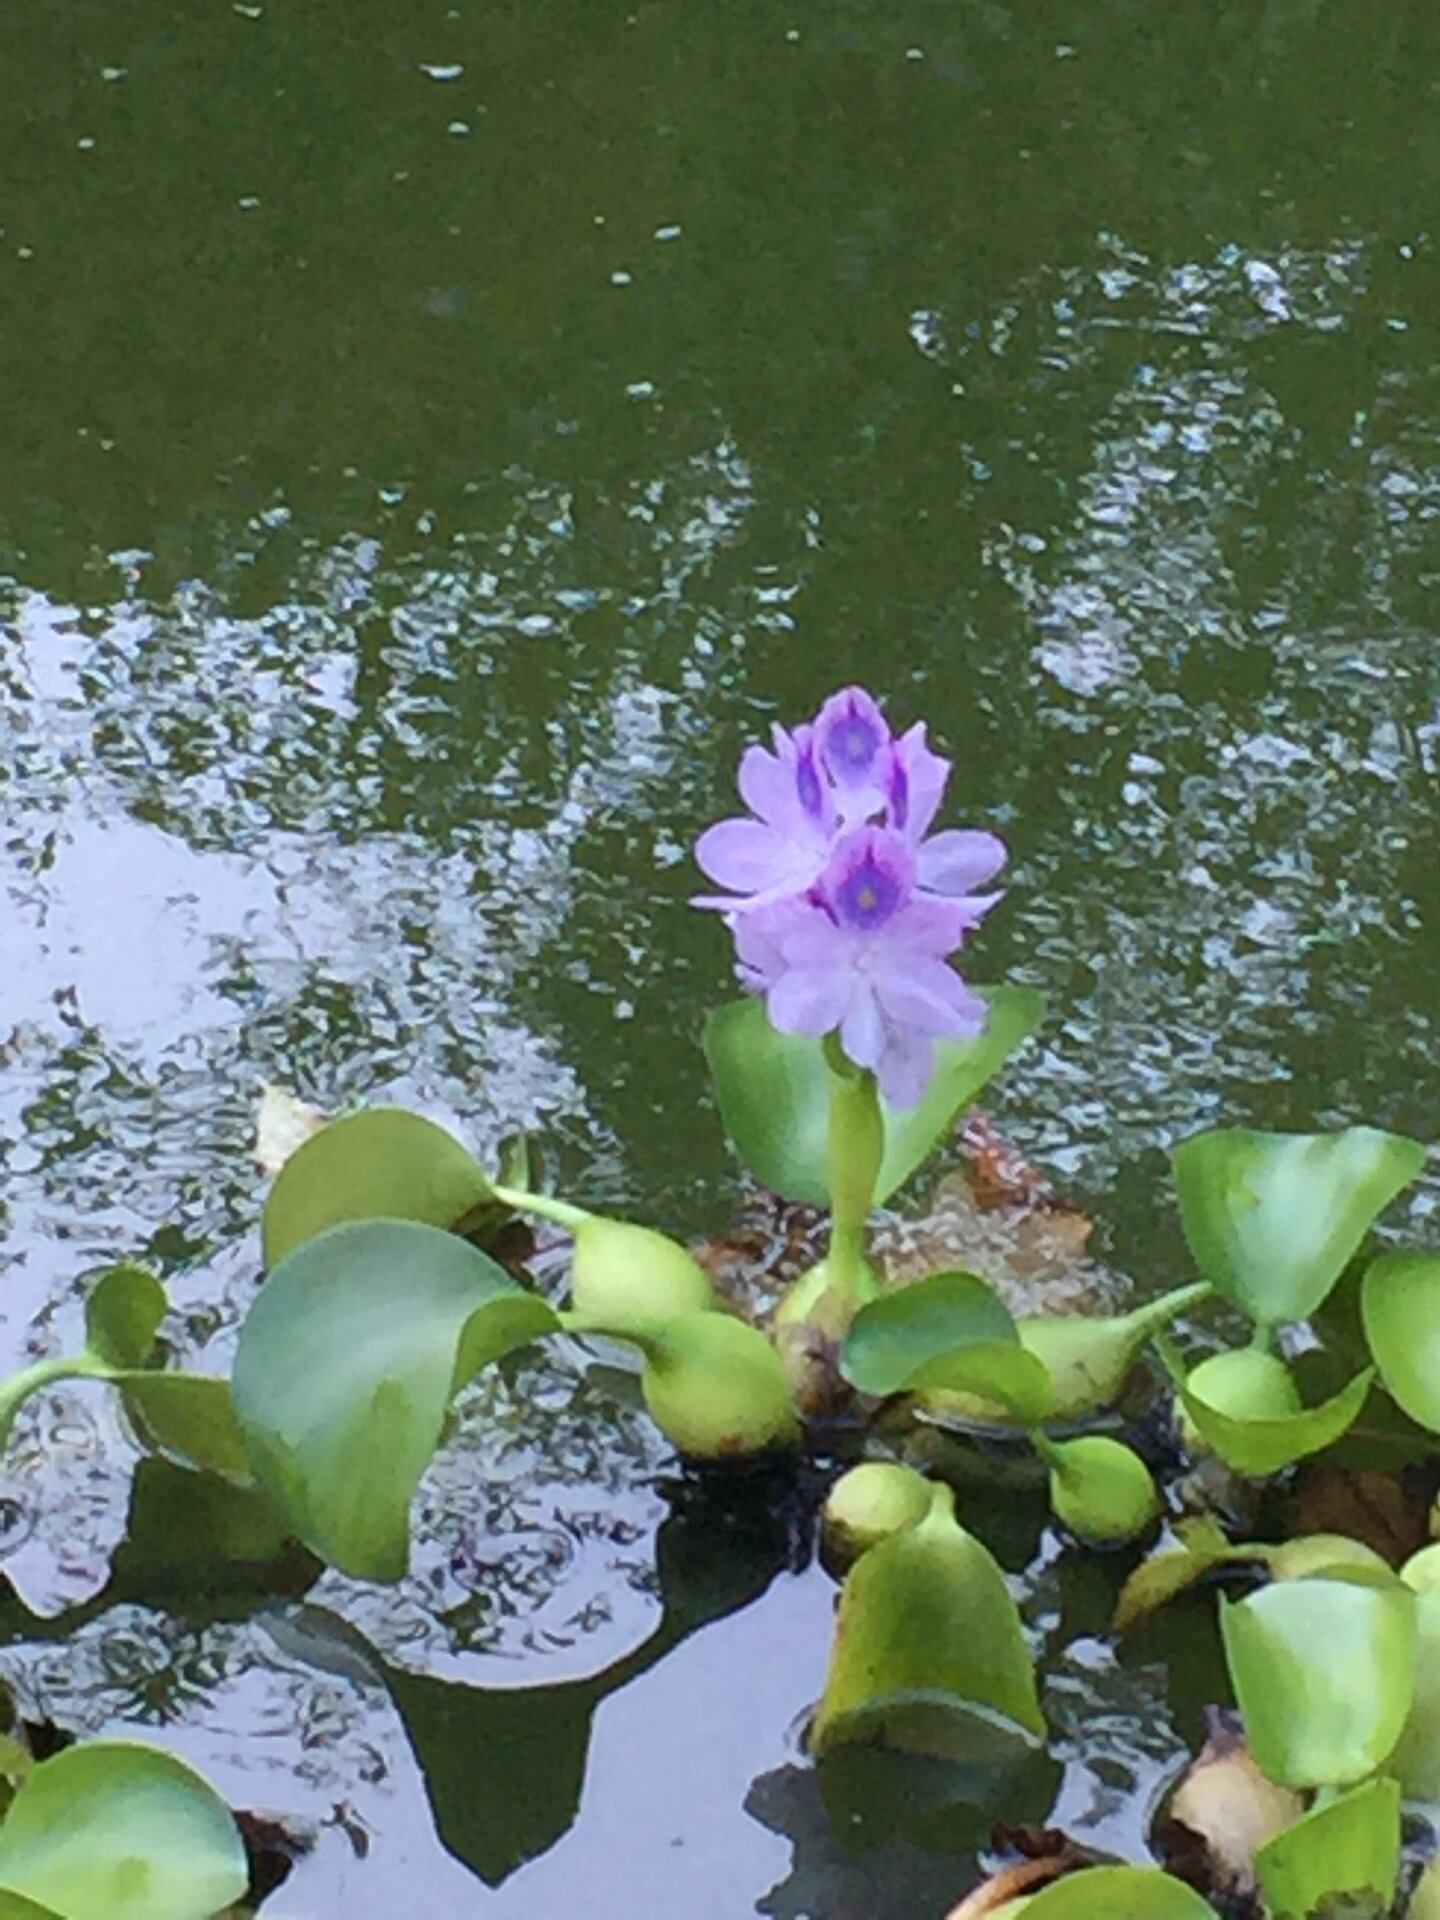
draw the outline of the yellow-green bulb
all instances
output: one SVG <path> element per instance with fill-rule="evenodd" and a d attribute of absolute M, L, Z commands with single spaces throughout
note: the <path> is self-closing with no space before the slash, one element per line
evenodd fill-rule
<path fill-rule="evenodd" d="M 1053 1515 L 1081 1542 L 1095 1546 L 1117 1546 L 1146 1532 L 1159 1516 L 1159 1499 L 1152 1476 L 1142 1460 L 1125 1444 L 1103 1436 L 1090 1436 L 1050 1447 L 1045 1455 L 1050 1463 L 1050 1497 Z"/>
<path fill-rule="evenodd" d="M 718 1311 L 684 1314 L 646 1337 L 642 1388 L 651 1416 L 680 1451 L 698 1459 L 736 1458 L 798 1443 L 800 1432 L 783 1363 L 768 1339 L 754 1327 Z"/>
<path fill-rule="evenodd" d="M 931 1509 L 931 1483 L 909 1467 L 894 1462 L 867 1461 L 851 1468 L 832 1485 L 823 1509 L 824 1540 L 827 1563 L 837 1572 L 843 1571 L 871 1547 L 905 1527 L 920 1522 Z"/>
<path fill-rule="evenodd" d="M 678 1243 L 649 1228 L 590 1214 L 575 1225 L 570 1297 L 575 1311 L 616 1332 L 659 1326 L 679 1316 L 713 1309 L 717 1303 L 709 1278 L 691 1254 Z"/>

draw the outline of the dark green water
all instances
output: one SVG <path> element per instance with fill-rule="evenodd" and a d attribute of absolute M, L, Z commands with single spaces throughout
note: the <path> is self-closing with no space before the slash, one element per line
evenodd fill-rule
<path fill-rule="evenodd" d="M 725 807 L 739 744 L 860 676 L 954 751 L 959 815 L 999 825 L 1015 849 L 1012 890 L 977 952 L 976 975 L 1042 984 L 1052 1017 L 997 1099 L 1008 1130 L 1104 1218 L 1107 1250 L 1147 1288 L 1180 1271 L 1163 1149 L 1216 1118 L 1288 1127 L 1363 1118 L 1435 1138 L 1440 1095 L 1436 884 L 1440 540 L 1440 14 L 1414 0 L 1361 10 L 1328 0 L 757 5 L 110 3 L 10 7 L 0 37 L 11 102 L 0 144 L 0 878 L 0 1243 L 8 1362 L 73 1332 L 86 1270 L 140 1252 L 173 1276 L 178 1345 L 221 1360 L 254 1284 L 259 1176 L 245 1156 L 255 1095 L 272 1078 L 326 1105 L 372 1095 L 423 1105 L 488 1147 L 519 1122 L 542 1129 L 576 1191 L 682 1229 L 723 1219 L 729 1169 L 693 1036 L 727 979 L 721 934 L 686 908 L 693 834 Z M 284 1912 L 523 1916 L 930 1916 L 961 1892 L 965 1863 L 838 1867 L 795 1761 L 795 1722 L 820 1685 L 831 1592 L 736 1502 L 668 1522 L 671 1463 L 645 1424 L 559 1362 L 497 1384 L 427 1487 L 414 1577 L 391 1594 L 328 1578 L 311 1599 L 367 1636 L 390 1680 L 317 1622 L 110 1594 L 72 1631 L 124 1526 L 130 1456 L 103 1403 L 56 1396 L 23 1425 L 4 1468 L 5 1566 L 45 1628 L 13 1608 L 1 1663 L 32 1706 L 76 1727 L 147 1726 L 206 1763 L 235 1798 L 323 1823 Z M 1133 1840 L 1141 1784 L 1195 1731 L 1152 1663 L 1117 1667 L 1097 1640 L 1104 1592 L 1060 1595 L 1034 1527 L 995 1535 L 1009 1565 L 1035 1565 L 1031 1618 L 1059 1644 L 1049 1707 L 1074 1752 L 1061 1810 L 1108 1840 Z M 410 1729 L 449 1843 L 492 1877 L 563 1830 L 579 1788 L 591 1707 L 590 1768 L 572 1833 L 492 1893 L 435 1840 Z"/>

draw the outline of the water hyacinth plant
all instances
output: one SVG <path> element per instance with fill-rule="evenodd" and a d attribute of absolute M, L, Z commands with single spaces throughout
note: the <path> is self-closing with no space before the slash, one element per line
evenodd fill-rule
<path fill-rule="evenodd" d="M 1238 1483 L 1282 1481 L 1297 1461 L 1335 1450 L 1385 1396 L 1413 1462 L 1440 1428 L 1440 1261 L 1415 1252 L 1367 1253 L 1378 1216 L 1421 1171 L 1423 1146 L 1370 1127 L 1294 1136 L 1217 1129 L 1180 1143 L 1173 1172 L 1192 1269 L 1124 1313 L 1014 1311 L 994 1281 L 952 1263 L 892 1285 L 872 1237 L 876 1219 L 1041 1018 L 1040 995 L 1023 984 L 973 985 L 958 967 L 992 907 L 1007 850 L 994 833 L 940 822 L 951 767 L 918 723 L 898 733 L 870 693 L 852 686 L 741 757 L 737 786 L 746 811 L 701 833 L 695 857 L 711 888 L 695 901 L 729 933 L 742 995 L 711 1014 L 703 1039 L 730 1142 L 760 1187 L 825 1214 L 823 1255 L 791 1281 L 772 1317 L 738 1312 L 686 1239 L 543 1190 L 522 1142 L 487 1166 L 449 1130 L 419 1115 L 377 1107 L 293 1127 L 263 1212 L 264 1281 L 245 1319 L 229 1379 L 175 1370 L 161 1334 L 168 1303 L 156 1277 L 125 1264 L 93 1281 L 78 1351 L 34 1362 L 0 1385 L 0 1444 L 27 1400 L 63 1380 L 101 1382 L 119 1400 L 142 1448 L 243 1505 L 252 1534 L 364 1580 L 395 1581 L 408 1571 L 414 1495 L 476 1377 L 540 1341 L 631 1356 L 640 1402 L 686 1462 L 703 1469 L 762 1457 L 809 1488 L 865 1454 L 830 1490 L 826 1546 L 845 1579 L 825 1687 L 809 1739 L 829 1804 L 846 1808 L 878 1751 L 946 1777 L 943 1806 L 1013 1810 L 993 1798 L 1054 1771 L 1025 1621 L 1004 1572 L 956 1503 L 939 1434 L 960 1435 L 976 1473 L 1018 1455 L 1046 1491 L 1058 1546 L 1131 1550 L 1171 1517 L 1174 1533 L 1124 1583 L 1117 1632 L 1212 1576 L 1265 1584 L 1222 1607 L 1224 1646 L 1256 1763 L 1278 1789 L 1315 1798 L 1256 1855 L 1253 1875 L 1274 1920 L 1319 1890 L 1394 1884 L 1399 1795 L 1440 1800 L 1440 1609 L 1433 1557 L 1388 1561 L 1358 1540 L 1318 1532 L 1266 1544 L 1235 1537 L 1214 1513 L 1178 1517 L 1181 1477 L 1158 1422 L 1127 1424 L 1127 1388 L 1173 1386 L 1182 1465 L 1221 1463 Z M 1307 1407 L 1280 1330 L 1349 1297 L 1359 1344 L 1329 1398 Z M 1141 1917 L 1212 1910 L 1150 1867 L 1097 1869 L 1087 1891 Z M 544 1289 L 515 1248 L 517 1215 L 569 1237 L 565 1284 Z M 1246 1326 L 1240 1343 L 1196 1356 L 1186 1317 L 1217 1302 Z M 1088 1913 L 1079 1872 L 1000 1911 Z M 803 1477 L 791 1465 L 808 1441 L 815 1459 Z"/>

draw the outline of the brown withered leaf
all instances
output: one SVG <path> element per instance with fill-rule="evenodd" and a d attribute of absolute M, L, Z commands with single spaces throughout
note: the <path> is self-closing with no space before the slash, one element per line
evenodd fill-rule
<path fill-rule="evenodd" d="M 1259 1911 L 1253 1858 L 1259 1847 L 1298 1818 L 1304 1809 L 1303 1797 L 1291 1789 L 1274 1785 L 1260 1770 L 1249 1749 L 1238 1716 L 1229 1708 L 1206 1708 L 1206 1744 L 1175 1785 L 1151 1836 L 1157 1853 L 1168 1870 L 1237 1916 Z"/>

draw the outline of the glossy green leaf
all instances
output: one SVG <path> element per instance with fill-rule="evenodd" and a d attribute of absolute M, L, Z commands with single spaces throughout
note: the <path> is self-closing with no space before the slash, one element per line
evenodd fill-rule
<path fill-rule="evenodd" d="M 1358 1418 L 1374 1380 L 1374 1369 L 1365 1369 L 1334 1396 L 1315 1408 L 1280 1417 L 1248 1418 L 1216 1408 L 1191 1388 L 1179 1355 L 1167 1341 L 1156 1345 L 1177 1387 L 1185 1412 L 1211 1451 L 1235 1471 L 1253 1478 L 1268 1476 L 1306 1456 L 1320 1452 L 1343 1436 Z"/>
<path fill-rule="evenodd" d="M 904 1390 L 920 1367 L 958 1348 L 973 1345 L 1009 1344 L 1019 1350 L 1015 1320 L 994 1287 L 974 1274 L 957 1270 L 935 1273 L 914 1284 L 902 1286 L 864 1307 L 856 1316 L 843 1343 L 840 1365 L 845 1378 L 864 1392 L 882 1396 Z"/>
<path fill-rule="evenodd" d="M 704 1042 L 726 1130 L 745 1164 L 764 1187 L 787 1197 L 819 1206 L 829 1205 L 827 1141 L 831 1076 L 820 1040 L 774 1032 L 760 999 L 749 997 L 719 1008 L 707 1021 Z M 963 1109 L 1037 1025 L 1043 1012 L 1043 998 L 1032 988 L 1003 986 L 979 990 L 991 1008 L 986 1032 L 973 1041 L 940 1043 L 936 1049 L 936 1069 L 924 1098 L 912 1109 L 884 1107 L 885 1150 L 875 1199 L 880 1205 L 915 1172 Z"/>
<path fill-rule="evenodd" d="M 118 1381 L 129 1416 L 142 1443 L 154 1451 L 239 1482 L 250 1482 L 251 1474 L 246 1444 L 233 1407 L 229 1380 L 217 1377 L 169 1372 L 131 1372 Z"/>
<path fill-rule="evenodd" d="M 548 1304 L 524 1290 L 489 1257 L 454 1235 L 416 1221 L 374 1220 L 343 1224 L 305 1241 L 272 1270 L 242 1328 L 231 1384 L 253 1471 L 297 1536 L 324 1560 L 361 1578 L 398 1579 L 407 1566 L 409 1501 L 438 1444 L 452 1395 L 481 1364 L 561 1324 Z"/>
<path fill-rule="evenodd" d="M 1358 1127 L 1323 1135 L 1284 1135 L 1237 1129 L 1211 1131 L 1188 1139 L 1175 1150 L 1174 1166 L 1185 1233 L 1203 1276 L 1224 1296 L 1258 1322 L 1269 1325 L 1303 1319 L 1317 1309 L 1363 1241 L 1376 1216 L 1420 1173 L 1426 1150 L 1416 1141 L 1370 1128 Z"/>
<path fill-rule="evenodd" d="M 1307 1920 L 1329 1896 L 1376 1894 L 1375 1913 L 1389 1913 L 1399 1872 L 1401 1835 L 1399 1785 L 1391 1778 L 1370 1781 L 1307 1813 L 1255 1851 L 1255 1872 L 1264 1896 L 1268 1920 Z"/>
<path fill-rule="evenodd" d="M 1426 1587 L 1417 1592 L 1415 1678 L 1410 1710 L 1400 1739 L 1387 1768 L 1399 1780 L 1407 1798 L 1440 1801 L 1440 1588 Z"/>
<path fill-rule="evenodd" d="M 1216 1920 L 1215 1910 L 1193 1889 L 1159 1869 L 1121 1866 L 1088 1868 L 1058 1879 L 1023 1903 L 1024 1920 Z"/>
<path fill-rule="evenodd" d="M 1174 1528 L 1175 1544 L 1153 1553 L 1134 1568 L 1122 1587 L 1112 1624 L 1114 1631 L 1122 1635 L 1222 1564 L 1256 1557 L 1257 1550 L 1232 1544 L 1212 1516 L 1205 1515 L 1178 1522 Z"/>
<path fill-rule="evenodd" d="M 817 1753 L 853 1737 L 875 1737 L 862 1711 L 889 1697 L 940 1694 L 986 1706 L 1034 1734 L 1044 1733 L 1032 1664 L 1016 1606 L 1000 1569 L 984 1545 L 955 1521 L 951 1490 L 937 1485 L 927 1517 L 875 1545 L 853 1566 L 842 1591 L 826 1685 L 810 1738 Z M 931 1737 L 916 1730 L 931 1725 L 930 1715 L 908 1724 L 910 1738 Z"/>
<path fill-rule="evenodd" d="M 492 1198 L 491 1182 L 472 1154 L 445 1129 L 419 1115 L 397 1108 L 373 1107 L 325 1124 L 286 1161 L 266 1201 L 263 1221 L 264 1261 L 272 1268 L 299 1245 L 334 1225 L 352 1221 L 391 1218 L 451 1228 Z"/>
<path fill-rule="evenodd" d="M 1387 1587 L 1331 1576 L 1271 1584 L 1239 1602 L 1221 1601 L 1221 1625 L 1230 1673 L 1253 1753 L 1264 1774 L 1279 1784 L 1301 1788 L 1350 1785 L 1383 1765 L 1397 1744 L 1410 1707 L 1415 1671 L 1416 1628 L 1414 1596 L 1396 1580 Z"/>
<path fill-rule="evenodd" d="M 37 1765 L 21 1787 L 0 1830 L 0 1885 L 69 1920 L 209 1920 L 240 1897 L 248 1881 L 246 1854 L 236 1825 L 226 1805 L 199 1774 L 171 1754 L 136 1742 L 100 1740 L 74 1746 Z"/>
<path fill-rule="evenodd" d="M 86 1299 L 86 1347 L 102 1364 L 113 1369 L 143 1368 L 150 1362 L 158 1329 L 168 1306 L 164 1288 L 155 1276 L 139 1266 L 124 1264 L 109 1269 L 99 1277 Z"/>
<path fill-rule="evenodd" d="M 1369 1266 L 1360 1291 L 1365 1334 L 1387 1390 L 1408 1416 L 1431 1431 L 1440 1431 L 1440 1257 L 1422 1253 L 1397 1252 L 1383 1255 Z"/>
<path fill-rule="evenodd" d="M 53 1908 L 42 1906 L 17 1893 L 0 1889 L 0 1920 L 64 1920 Z"/>
<path fill-rule="evenodd" d="M 910 1378 L 909 1389 L 943 1404 L 945 1396 L 964 1395 L 973 1415 L 1008 1418 L 1023 1425 L 1035 1425 L 1051 1415 L 1054 1399 L 1053 1382 L 1043 1363 L 1026 1348 L 997 1342 L 953 1349 L 920 1366 Z"/>

